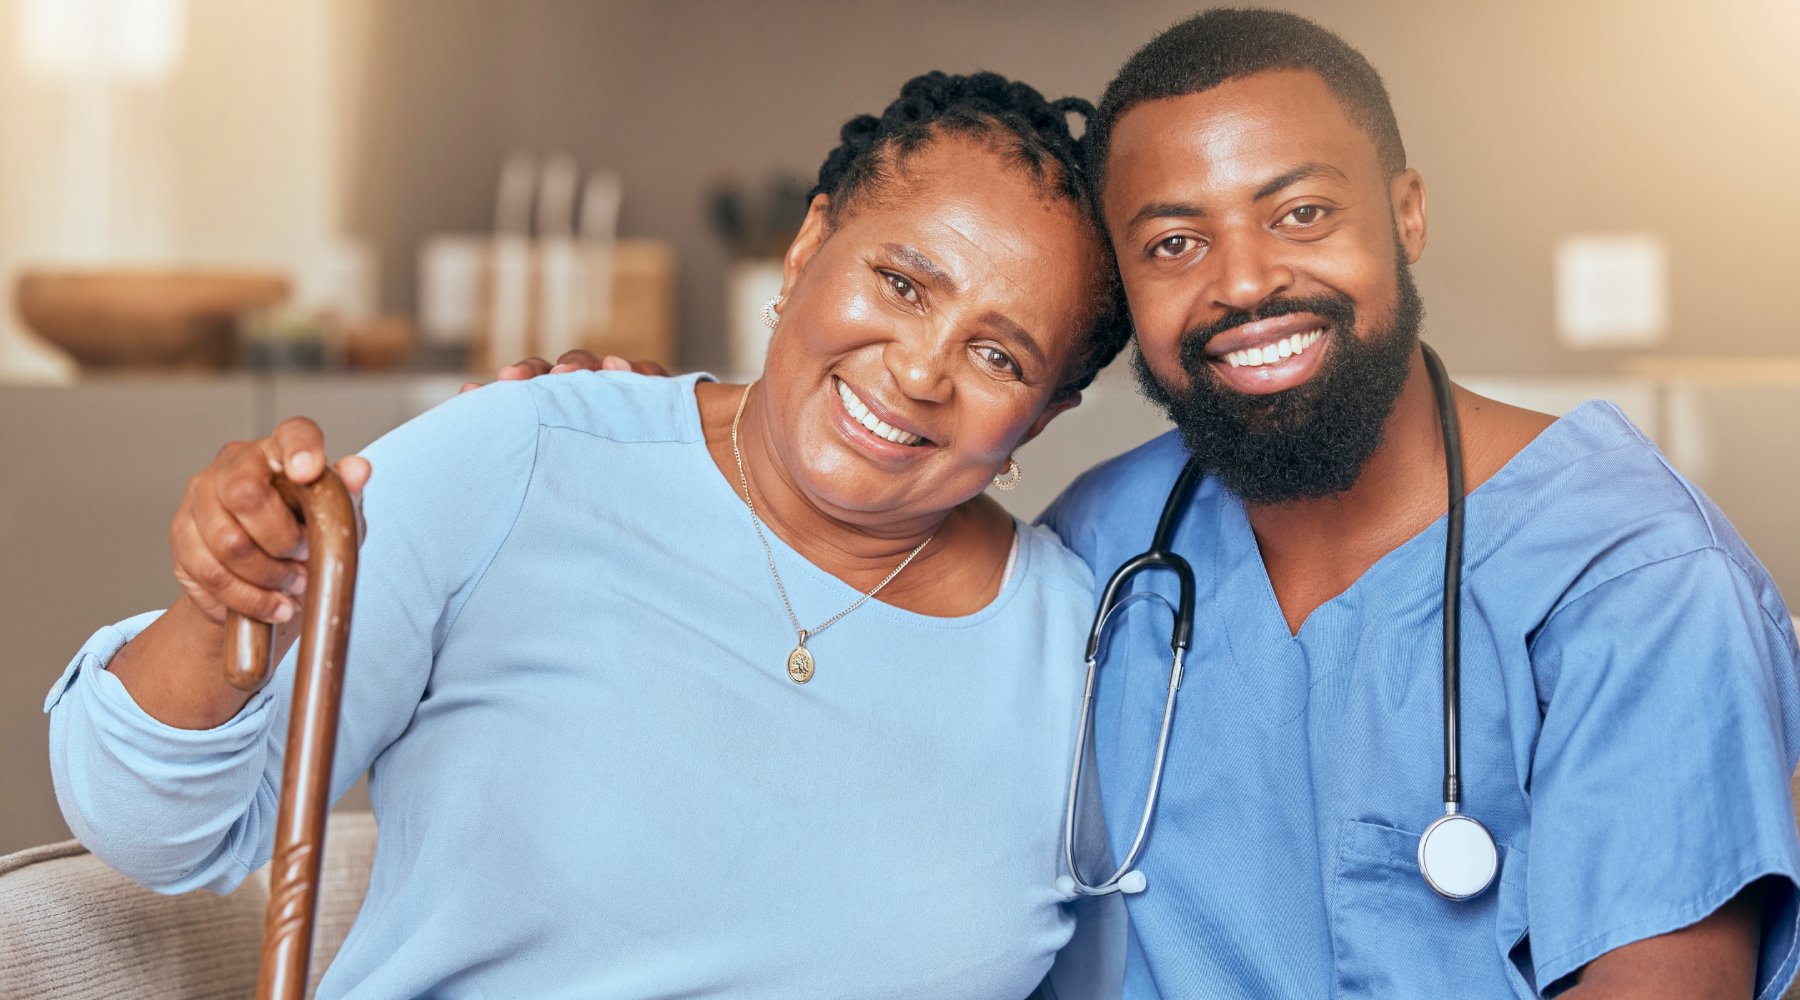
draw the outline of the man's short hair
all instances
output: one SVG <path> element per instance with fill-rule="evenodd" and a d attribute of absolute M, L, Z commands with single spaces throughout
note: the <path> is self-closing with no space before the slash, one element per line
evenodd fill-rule
<path fill-rule="evenodd" d="M 1221 8 L 1202 12 L 1162 32 L 1135 53 L 1108 86 L 1088 130 L 1085 144 L 1096 186 L 1102 186 L 1113 127 L 1128 110 L 1143 102 L 1205 92 L 1223 83 L 1264 71 L 1294 69 L 1316 73 L 1343 105 L 1352 121 L 1374 141 L 1383 170 L 1390 178 L 1406 168 L 1406 156 L 1397 121 L 1381 78 L 1365 57 L 1336 34 L 1303 17 L 1279 10 Z"/>

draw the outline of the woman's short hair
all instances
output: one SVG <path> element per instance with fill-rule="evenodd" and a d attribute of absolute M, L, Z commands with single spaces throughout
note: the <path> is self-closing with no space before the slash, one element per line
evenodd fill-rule
<path fill-rule="evenodd" d="M 895 183 L 905 159 L 942 137 L 961 136 L 981 141 L 1038 183 L 1046 196 L 1067 201 L 1076 208 L 1103 249 L 1104 273 L 1097 282 L 1098 298 L 1059 394 L 1079 392 L 1119 353 L 1131 334 L 1122 286 L 1087 171 L 1083 141 L 1071 132 L 1069 115 L 1092 116 L 1094 108 L 1087 100 L 1071 97 L 1050 101 L 1029 85 L 988 72 L 957 76 L 934 71 L 909 80 L 880 116 L 859 115 L 840 129 L 840 143 L 825 159 L 809 198 L 828 194 L 827 222 L 834 222 L 866 199 L 878 198 Z"/>

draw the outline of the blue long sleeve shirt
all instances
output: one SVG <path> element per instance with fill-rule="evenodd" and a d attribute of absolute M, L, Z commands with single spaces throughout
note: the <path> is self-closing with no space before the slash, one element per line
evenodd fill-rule
<path fill-rule="evenodd" d="M 1055 887 L 1062 805 L 1082 680 L 1080 650 L 1093 603 L 1091 572 L 1043 529 L 1020 526 L 1015 572 L 991 605 L 963 618 L 926 617 L 873 600 L 809 642 L 818 676 L 798 687 L 783 669 L 794 640 L 743 503 L 706 451 L 694 398 L 694 380 L 585 373 L 487 387 L 444 404 L 375 443 L 333 791 L 339 795 L 367 769 L 380 834 L 368 901 L 318 993 L 323 998 L 481 997 L 990 998 L 1025 996 L 1073 930 Z M 106 663 L 153 615 L 102 628 L 76 656 L 48 697 L 54 778 L 64 813 L 82 842 L 118 869 L 159 890 L 230 889 L 269 857 L 294 659 L 231 720 L 210 731 L 175 730 L 140 711 Z M 859 595 L 771 536 L 775 560 L 801 619 L 822 621 Z"/>

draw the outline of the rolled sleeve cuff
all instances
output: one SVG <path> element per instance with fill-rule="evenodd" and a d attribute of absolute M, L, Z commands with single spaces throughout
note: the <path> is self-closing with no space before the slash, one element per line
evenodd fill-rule
<path fill-rule="evenodd" d="M 176 893 L 202 887 L 229 892 L 261 859 L 262 827 L 247 818 L 274 810 L 275 787 L 264 778 L 277 706 L 272 685 L 251 698 L 235 716 L 210 730 L 186 730 L 159 721 L 143 710 L 108 665 L 119 650 L 157 619 L 156 612 L 99 629 L 80 650 L 50 691 L 45 704 L 50 717 L 50 759 L 59 804 L 72 831 L 94 853 L 116 869 L 159 892 Z"/>
<path fill-rule="evenodd" d="M 84 667 L 103 671 L 120 649 L 163 615 L 162 609 L 136 615 L 121 622 L 101 627 L 85 642 L 50 689 L 42 710 L 47 714 L 57 705 Z"/>
<path fill-rule="evenodd" d="M 98 727 L 109 737 L 122 738 L 145 752 L 155 754 L 159 748 L 175 752 L 205 745 L 227 753 L 242 750 L 261 737 L 267 721 L 264 717 L 273 697 L 271 684 L 250 698 L 235 716 L 218 726 L 204 730 L 183 730 L 157 720 L 140 707 L 121 681 L 107 669 L 114 655 L 165 613 L 159 610 L 140 614 L 97 630 L 78 651 L 49 690 L 42 711 L 52 713 L 80 680 L 86 709 Z"/>

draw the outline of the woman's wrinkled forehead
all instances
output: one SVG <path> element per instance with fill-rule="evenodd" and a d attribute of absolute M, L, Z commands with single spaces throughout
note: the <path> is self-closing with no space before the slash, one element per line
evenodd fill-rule
<path fill-rule="evenodd" d="M 1027 155 L 1022 140 L 996 124 L 959 128 L 936 123 L 884 140 L 863 154 L 830 193 L 834 217 L 863 203 L 905 196 L 907 188 L 946 169 L 994 170 L 996 160 L 1005 168 L 1031 180 L 1048 201 L 1058 198 L 1057 182 L 1061 175 L 1061 165 L 1038 156 Z M 948 164 L 942 156 L 927 159 L 928 172 L 922 176 L 918 162 L 921 155 L 942 151 L 946 146 L 952 155 Z"/>
<path fill-rule="evenodd" d="M 1093 301 L 1104 278 L 1107 261 L 1103 238 L 1088 216 L 1076 206 L 1044 190 L 1038 180 L 1008 166 L 1003 156 L 977 140 L 950 136 L 913 151 L 880 193 L 846 208 L 834 224 L 831 240 L 850 239 L 858 252 L 914 272 L 912 278 L 935 284 L 966 302 L 984 299 L 1040 338 L 1070 342 L 1093 313 Z"/>

